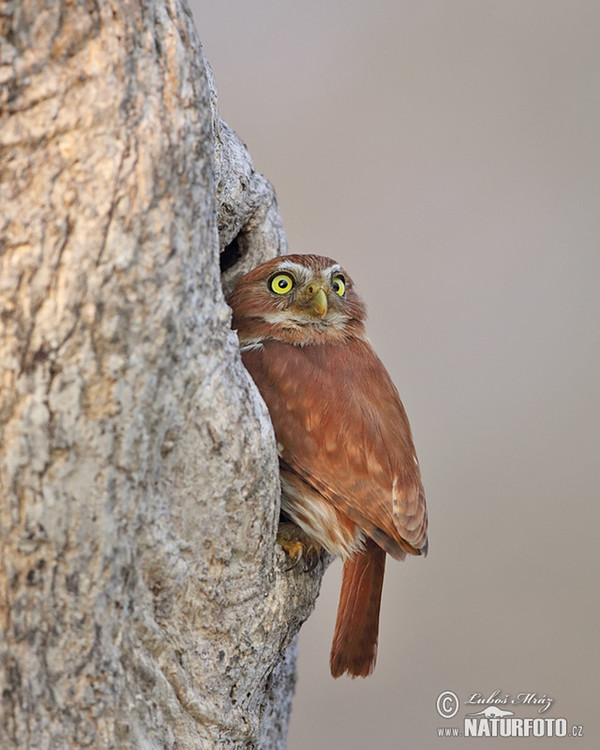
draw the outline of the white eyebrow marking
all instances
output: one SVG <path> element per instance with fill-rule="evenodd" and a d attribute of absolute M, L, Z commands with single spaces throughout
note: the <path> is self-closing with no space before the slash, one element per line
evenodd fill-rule
<path fill-rule="evenodd" d="M 278 265 L 277 269 L 280 270 L 286 270 L 284 269 L 294 270 L 299 273 L 305 272 L 308 270 L 307 267 L 289 260 L 286 260 Z"/>
<path fill-rule="evenodd" d="M 294 273 L 299 284 L 303 285 L 316 276 L 321 278 L 325 281 L 330 279 L 334 274 L 342 272 L 342 267 L 336 263 L 324 269 L 316 270 L 290 260 L 284 260 L 277 267 L 277 272 L 285 271 L 289 271 Z"/>

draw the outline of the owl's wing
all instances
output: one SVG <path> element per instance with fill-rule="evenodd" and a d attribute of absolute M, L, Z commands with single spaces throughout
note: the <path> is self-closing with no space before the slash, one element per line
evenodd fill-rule
<path fill-rule="evenodd" d="M 427 546 L 427 514 L 423 490 L 409 424 L 397 391 L 383 365 L 366 340 L 353 339 L 342 345 L 318 345 L 296 346 L 268 340 L 262 347 L 243 352 L 244 363 L 257 384 L 271 414 L 281 458 L 288 470 L 296 474 L 360 526 L 381 546 L 394 556 L 402 558 L 406 552 L 413 554 L 425 553 Z"/>

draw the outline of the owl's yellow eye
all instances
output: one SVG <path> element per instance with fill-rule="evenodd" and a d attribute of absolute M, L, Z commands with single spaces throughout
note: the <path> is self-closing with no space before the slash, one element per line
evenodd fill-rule
<path fill-rule="evenodd" d="M 333 279 L 332 286 L 333 290 L 336 294 L 340 296 L 344 296 L 346 288 L 344 280 L 342 276 L 338 276 Z"/>
<path fill-rule="evenodd" d="M 291 291 L 294 285 L 294 280 L 288 273 L 281 273 L 276 275 L 271 279 L 270 286 L 271 290 L 277 294 L 285 294 Z"/>

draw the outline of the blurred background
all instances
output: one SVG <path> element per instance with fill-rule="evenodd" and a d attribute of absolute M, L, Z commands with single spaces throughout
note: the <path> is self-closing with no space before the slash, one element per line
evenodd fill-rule
<path fill-rule="evenodd" d="M 462 705 L 455 720 L 441 719 L 436 710 L 437 695 L 450 689 L 464 702 L 471 693 L 534 694 L 555 699 L 542 717 L 562 717 L 583 728 L 583 738 L 544 739 L 543 747 L 599 748 L 600 591 L 598 586 L 600 363 L 600 4 L 595 0 L 373 0 L 255 0 L 247 2 L 197 0 L 191 3 L 201 39 L 215 75 L 222 116 L 247 144 L 256 166 L 275 186 L 292 252 L 313 252 L 334 257 L 348 269 L 369 307 L 369 337 L 395 380 L 411 420 L 426 487 L 431 522 L 429 557 L 389 562 L 383 597 L 378 666 L 369 680 L 330 679 L 328 659 L 341 577 L 339 561 L 328 570 L 315 611 L 301 632 L 298 682 L 289 735 L 289 750 L 457 747 L 460 741 L 438 738 L 437 728 L 461 726 L 464 714 L 479 708 Z M 508 739 L 469 740 L 469 746 L 504 747 Z M 537 708 L 512 707 L 517 717 L 538 717 Z M 541 743 L 533 738 L 512 741 L 520 746 Z"/>

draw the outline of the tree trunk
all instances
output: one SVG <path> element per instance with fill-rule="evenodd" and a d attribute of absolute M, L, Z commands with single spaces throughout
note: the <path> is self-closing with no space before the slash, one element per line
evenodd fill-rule
<path fill-rule="evenodd" d="M 277 459 L 269 416 L 241 362 L 222 291 L 219 258 L 227 286 L 246 269 L 286 248 L 272 186 L 256 172 L 242 143 L 218 117 L 214 87 L 185 0 L 41 2 L 23 0 L 1 6 L 0 127 L 0 313 L 0 628 L 0 748 L 183 748 L 284 747 L 295 676 L 295 635 L 312 608 L 322 572 L 286 571 L 287 563 L 275 540 L 280 507 Z"/>

